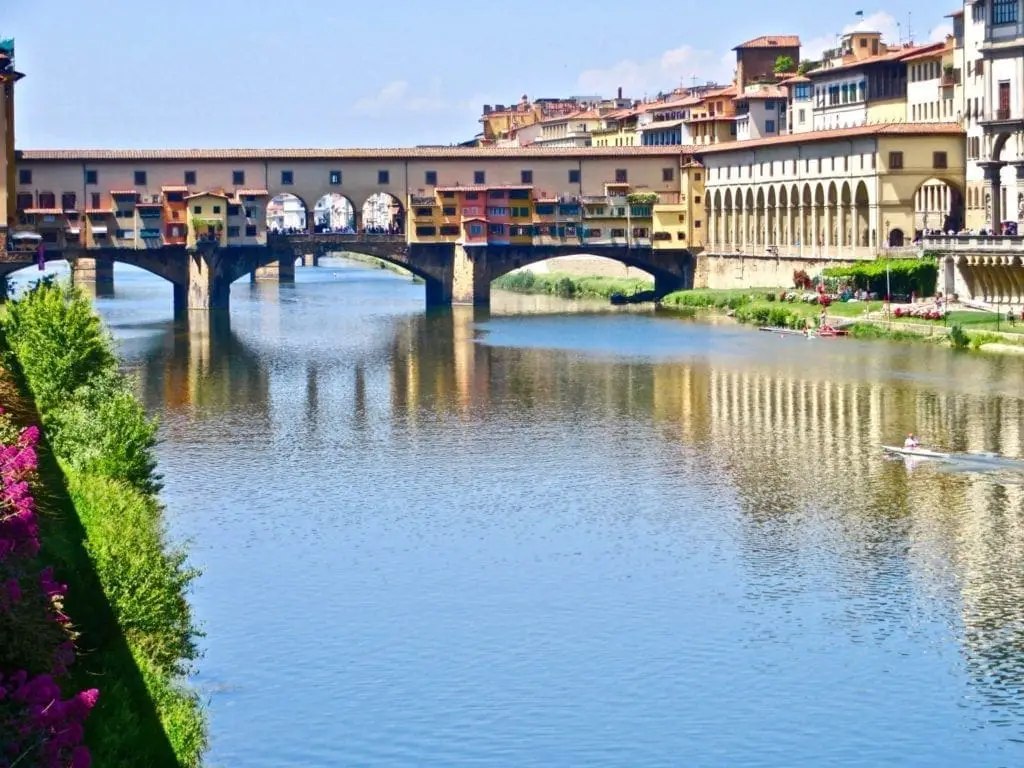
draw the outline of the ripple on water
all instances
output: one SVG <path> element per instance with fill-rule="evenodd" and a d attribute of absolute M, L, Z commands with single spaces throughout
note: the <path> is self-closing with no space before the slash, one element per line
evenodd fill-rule
<path fill-rule="evenodd" d="M 1021 455 L 1023 370 L 928 348 L 877 344 L 796 344 L 764 334 L 643 314 L 543 314 L 555 306 L 533 300 L 529 317 L 475 311 L 422 315 L 422 288 L 380 271 L 301 269 L 295 286 L 235 285 L 230 329 L 212 329 L 209 344 L 167 321 L 170 293 L 147 277 L 131 276 L 101 308 L 139 374 L 142 397 L 161 416 L 160 460 L 172 533 L 193 539 L 193 558 L 205 569 L 192 601 L 207 633 L 198 684 L 211 693 L 212 765 L 660 766 L 1012 765 L 1023 759 L 1024 593 L 1021 486 L 994 477 L 912 468 L 882 460 L 876 446 L 912 429 L 936 444 Z"/>

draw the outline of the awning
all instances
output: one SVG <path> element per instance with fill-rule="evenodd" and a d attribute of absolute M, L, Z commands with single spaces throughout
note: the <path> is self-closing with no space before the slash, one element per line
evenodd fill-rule
<path fill-rule="evenodd" d="M 95 225 L 91 227 L 91 231 L 93 235 L 106 235 L 108 230 L 107 226 L 99 225 Z"/>
<path fill-rule="evenodd" d="M 185 192 L 189 191 L 189 187 L 186 185 L 168 185 L 160 187 L 163 192 Z"/>
<path fill-rule="evenodd" d="M 119 189 L 117 190 L 111 190 L 110 192 L 111 196 L 117 197 L 132 196 L 137 195 L 137 190 L 133 189 Z"/>
<path fill-rule="evenodd" d="M 35 232 L 17 231 L 10 235 L 10 239 L 14 241 L 42 241 L 42 236 Z"/>

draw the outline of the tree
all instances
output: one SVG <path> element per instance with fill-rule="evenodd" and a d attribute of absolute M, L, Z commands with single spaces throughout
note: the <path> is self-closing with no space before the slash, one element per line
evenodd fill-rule
<path fill-rule="evenodd" d="M 776 74 L 793 72 L 796 68 L 796 65 L 792 57 L 785 55 L 781 55 L 776 58 L 773 70 Z"/>
<path fill-rule="evenodd" d="M 814 68 L 813 64 L 810 60 L 804 59 L 806 60 L 801 61 L 797 69 L 798 75 L 805 75 L 809 71 Z"/>

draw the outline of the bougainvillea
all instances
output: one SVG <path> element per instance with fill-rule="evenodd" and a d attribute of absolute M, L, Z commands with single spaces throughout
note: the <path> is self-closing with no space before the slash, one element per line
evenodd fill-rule
<path fill-rule="evenodd" d="M 84 744 L 84 720 L 99 697 L 95 688 L 66 696 L 60 684 L 74 658 L 74 632 L 62 606 L 66 588 L 39 559 L 40 545 L 37 511 L 31 489 L 36 477 L 38 429 L 32 425 L 19 433 L 9 416 L 0 409 L 0 768 L 87 768 L 92 760 Z"/>

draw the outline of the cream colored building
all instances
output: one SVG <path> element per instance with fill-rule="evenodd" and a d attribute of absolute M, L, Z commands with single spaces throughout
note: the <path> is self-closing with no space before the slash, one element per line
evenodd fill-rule
<path fill-rule="evenodd" d="M 915 199 L 920 186 L 936 178 L 959 190 L 963 190 L 965 169 L 963 131 L 956 123 L 910 124 L 903 123 L 823 131 L 697 149 L 695 156 L 706 167 L 707 252 L 725 254 L 773 255 L 814 259 L 873 259 L 882 248 L 909 246 L 914 232 Z M 962 217 L 962 211 L 950 210 L 949 217 Z"/>

